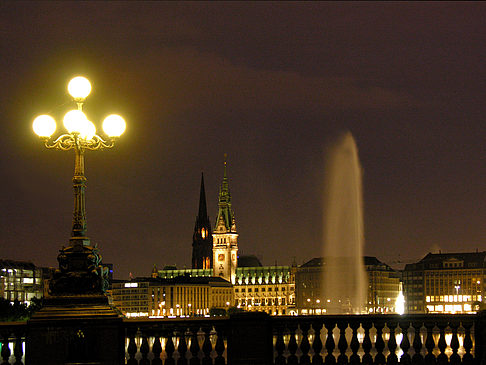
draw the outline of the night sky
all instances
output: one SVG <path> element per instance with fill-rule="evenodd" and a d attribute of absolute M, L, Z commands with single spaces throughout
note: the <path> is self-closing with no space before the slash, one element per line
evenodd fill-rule
<path fill-rule="evenodd" d="M 324 157 L 327 144 L 345 130 L 355 136 L 364 173 L 365 253 L 390 264 L 418 260 L 428 252 L 486 251 L 486 134 L 484 130 L 486 110 L 486 3 L 415 2 L 385 3 L 298 3 L 65 2 L 0 2 L 0 7 L 0 196 L 0 258 L 31 261 L 40 266 L 56 266 L 58 249 L 69 242 L 73 205 L 72 182 L 74 153 L 46 149 L 31 129 L 32 120 L 39 114 L 50 113 L 59 122 L 66 111 L 74 107 L 65 87 L 72 76 L 85 75 L 94 88 L 83 109 L 98 126 L 105 115 L 115 112 L 125 116 L 128 128 L 114 149 L 86 153 L 88 236 L 100 247 L 104 261 L 115 264 L 115 278 L 149 274 L 154 264 L 190 266 L 192 235 L 198 207 L 200 178 L 204 171 L 209 216 L 213 225 L 217 211 L 218 190 L 222 179 L 224 153 L 228 154 L 228 174 L 239 237 L 239 253 L 259 255 L 264 265 L 301 263 L 322 254 Z"/>

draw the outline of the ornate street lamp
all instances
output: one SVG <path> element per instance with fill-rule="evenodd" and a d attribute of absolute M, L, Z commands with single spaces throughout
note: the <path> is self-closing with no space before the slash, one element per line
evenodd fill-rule
<path fill-rule="evenodd" d="M 73 182 L 74 192 L 74 206 L 72 232 L 68 247 L 62 247 L 58 256 L 59 268 L 55 273 L 49 287 L 50 293 L 56 295 L 102 294 L 107 289 L 107 269 L 101 266 L 101 256 L 97 247 L 90 244 L 90 240 L 87 236 L 87 229 L 85 199 L 86 178 L 84 172 L 84 154 L 86 150 L 96 150 L 113 147 L 116 139 L 124 132 L 126 125 L 122 117 L 114 114 L 107 116 L 103 123 L 104 138 L 96 134 L 96 128 L 83 112 L 83 105 L 91 90 L 91 84 L 86 78 L 79 76 L 72 79 L 68 85 L 68 91 L 77 105 L 76 109 L 68 111 L 63 118 L 63 123 L 67 132 L 57 137 L 52 137 L 56 129 L 56 121 L 48 115 L 41 115 L 34 119 L 33 126 L 34 132 L 43 140 L 46 147 L 65 151 L 73 149 L 75 153 L 75 162 Z"/>

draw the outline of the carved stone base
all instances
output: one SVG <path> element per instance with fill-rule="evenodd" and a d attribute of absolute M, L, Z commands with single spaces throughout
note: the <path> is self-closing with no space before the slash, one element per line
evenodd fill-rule
<path fill-rule="evenodd" d="M 78 244 L 64 247 L 60 250 L 58 255 L 59 269 L 55 271 L 52 279 L 49 284 L 49 292 L 53 295 L 60 296 L 94 294 L 102 294 L 107 289 L 108 283 L 107 278 L 108 270 L 101 265 L 101 255 L 97 247 L 83 246 Z"/>
<path fill-rule="evenodd" d="M 79 296 L 57 296 L 44 299 L 44 307 L 35 314 L 29 322 L 29 331 L 26 344 L 26 365 L 38 365 L 42 364 L 59 365 L 77 364 L 116 365 L 124 363 L 124 331 L 122 319 L 118 311 L 108 305 L 107 297 L 100 295 L 81 295 Z"/>

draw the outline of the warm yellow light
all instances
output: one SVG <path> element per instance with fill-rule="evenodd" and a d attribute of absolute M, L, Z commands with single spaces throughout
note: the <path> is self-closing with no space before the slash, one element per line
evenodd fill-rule
<path fill-rule="evenodd" d="M 93 137 L 96 133 L 96 128 L 94 124 L 91 121 L 87 120 L 84 124 L 83 128 L 80 132 L 81 139 L 82 138 L 88 140 L 92 139 Z"/>
<path fill-rule="evenodd" d="M 76 99 L 85 99 L 90 93 L 91 89 L 91 85 L 89 81 L 89 80 L 84 77 L 80 76 L 73 78 L 68 84 L 68 91 L 73 98 Z"/>
<path fill-rule="evenodd" d="M 79 110 L 72 110 L 67 112 L 63 119 L 63 123 L 65 127 L 69 133 L 80 133 L 85 130 L 88 121 L 87 118 L 83 112 Z"/>
<path fill-rule="evenodd" d="M 55 132 L 56 128 L 56 123 L 54 119 L 48 115 L 41 115 L 37 117 L 36 117 L 33 122 L 33 129 L 36 134 L 40 137 L 49 137 Z"/>
<path fill-rule="evenodd" d="M 103 123 L 103 131 L 110 137 L 118 137 L 122 134 L 123 134 L 126 128 L 126 124 L 124 119 L 120 116 L 115 114 L 113 114 L 106 117 Z"/>

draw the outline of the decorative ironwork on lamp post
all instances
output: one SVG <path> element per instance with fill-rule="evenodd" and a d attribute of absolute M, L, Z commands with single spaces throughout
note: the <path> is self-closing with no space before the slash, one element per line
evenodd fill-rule
<path fill-rule="evenodd" d="M 77 109 L 69 110 L 63 118 L 63 124 L 68 132 L 57 137 L 52 137 L 56 129 L 56 123 L 54 119 L 47 115 L 38 116 L 33 123 L 34 132 L 43 140 L 46 147 L 50 149 L 57 149 L 65 151 L 73 149 L 75 153 L 75 162 L 73 182 L 74 194 L 74 205 L 72 231 L 68 247 L 62 247 L 58 256 L 59 268 L 55 273 L 49 287 L 51 294 L 60 295 L 102 294 L 107 286 L 107 270 L 101 266 L 101 256 L 97 247 L 91 245 L 90 240 L 87 236 L 87 227 L 85 201 L 86 178 L 84 172 L 84 154 L 86 150 L 96 150 L 113 147 L 116 139 L 123 133 L 126 127 L 125 122 L 121 116 L 113 114 L 106 117 L 103 123 L 103 129 L 107 137 L 103 138 L 96 134 L 96 127 L 86 116 L 83 112 L 84 103 L 91 90 L 91 85 L 86 78 L 79 76 L 72 79 L 68 85 L 68 90 L 77 105 Z"/>

